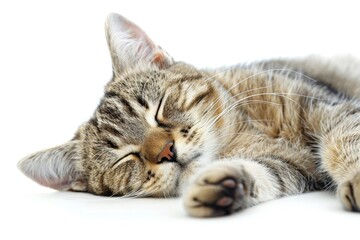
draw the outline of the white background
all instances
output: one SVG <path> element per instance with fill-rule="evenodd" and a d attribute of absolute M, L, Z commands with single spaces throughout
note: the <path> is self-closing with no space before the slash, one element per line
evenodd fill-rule
<path fill-rule="evenodd" d="M 124 199 L 99 197 L 88 194 L 57 192 L 37 185 L 23 176 L 16 168 L 17 161 L 31 152 L 63 143 L 72 137 L 78 126 L 89 118 L 97 105 L 105 85 L 111 76 L 111 64 L 103 31 L 104 21 L 108 13 L 115 12 L 122 14 L 143 28 L 151 37 L 177 60 L 185 61 L 200 67 L 213 67 L 273 57 L 301 56 L 313 53 L 328 55 L 347 53 L 360 57 L 359 8 L 355 1 L 225 1 L 138 1 L 134 0 L 100 1 L 63 1 L 14 1 L 0 1 L 0 143 L 1 163 L 0 181 L 1 185 L 0 216 L 1 224 L 0 239 L 93 239 L 135 239 L 139 238 L 160 239 L 224 239 L 230 237 L 236 239 L 274 239 L 359 238 L 360 215 L 343 212 L 335 196 L 328 193 L 314 193 L 277 200 L 247 210 L 230 217 L 213 219 L 192 219 L 185 214 L 180 199 Z"/>

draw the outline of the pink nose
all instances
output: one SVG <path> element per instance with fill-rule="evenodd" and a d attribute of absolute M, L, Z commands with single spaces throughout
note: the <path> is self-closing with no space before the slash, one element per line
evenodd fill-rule
<path fill-rule="evenodd" d="M 157 162 L 169 161 L 173 161 L 175 156 L 173 155 L 175 155 L 173 146 L 173 142 L 169 142 L 164 146 L 162 150 L 159 154 L 157 160 L 159 161 Z"/>

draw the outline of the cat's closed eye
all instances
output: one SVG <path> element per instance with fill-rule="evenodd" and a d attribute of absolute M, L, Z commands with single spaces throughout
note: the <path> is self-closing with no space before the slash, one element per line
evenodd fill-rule
<path fill-rule="evenodd" d="M 190 215 L 199 217 L 222 216 L 275 198 L 316 190 L 336 190 L 345 209 L 352 211 L 360 211 L 360 162 L 359 158 L 360 106 L 359 94 L 360 62 L 353 59 L 343 59 L 337 62 L 325 61 L 314 58 L 295 60 L 273 60 L 210 70 L 198 69 L 188 64 L 176 61 L 165 51 L 153 42 L 143 30 L 120 15 L 110 14 L 106 24 L 106 35 L 112 60 L 113 78 L 106 86 L 104 95 L 91 118 L 80 127 L 72 140 L 59 146 L 31 154 L 19 162 L 19 168 L 29 177 L 42 185 L 61 190 L 85 191 L 100 195 L 140 197 L 146 196 L 171 197 L 184 193 L 184 205 Z"/>
<path fill-rule="evenodd" d="M 121 163 L 122 162 L 129 160 L 140 159 L 140 153 L 136 152 L 133 152 L 129 153 L 125 155 L 118 158 L 118 160 L 117 160 L 112 164 L 111 169 L 112 169 L 117 166 L 116 165 Z"/>

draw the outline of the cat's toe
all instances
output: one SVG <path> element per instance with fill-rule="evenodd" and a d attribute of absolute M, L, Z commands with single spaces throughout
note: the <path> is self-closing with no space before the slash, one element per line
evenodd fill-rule
<path fill-rule="evenodd" d="M 234 210 L 234 204 L 239 197 L 243 195 L 243 187 L 238 186 L 241 185 L 235 180 L 230 178 L 227 178 L 215 183 L 208 182 L 200 185 L 196 184 L 189 189 L 185 196 L 185 206 L 189 214 L 196 217 L 210 217 L 226 215 L 231 214 Z"/>
<path fill-rule="evenodd" d="M 341 201 L 344 208 L 349 211 L 360 212 L 360 173 L 357 173 L 353 179 L 342 184 L 339 188 L 339 196 Z"/>
<path fill-rule="evenodd" d="M 231 205 L 234 201 L 232 197 L 224 196 L 222 197 L 216 201 L 216 206 L 221 207 L 227 207 Z"/>
<path fill-rule="evenodd" d="M 249 206 L 250 196 L 250 190 L 253 180 L 246 171 L 238 171 L 224 166 L 222 167 L 211 168 L 199 175 L 193 183 L 189 187 L 183 196 L 185 207 L 189 215 L 197 217 L 211 217 L 227 215 L 232 213 L 235 211 Z"/>

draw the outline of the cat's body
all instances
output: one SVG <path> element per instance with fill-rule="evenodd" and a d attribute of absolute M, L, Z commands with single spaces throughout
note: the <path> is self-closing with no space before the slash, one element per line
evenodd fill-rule
<path fill-rule="evenodd" d="M 60 146 L 30 155 L 19 163 L 20 169 L 31 178 L 43 185 L 55 188 L 90 192 L 101 195 L 147 196 L 163 197 L 183 195 L 185 206 L 190 215 L 203 217 L 222 215 L 266 201 L 288 195 L 301 193 L 306 191 L 331 189 L 337 191 L 344 207 L 349 210 L 360 211 L 360 163 L 359 159 L 360 135 L 360 74 L 358 61 L 351 58 L 341 58 L 329 61 L 312 57 L 298 60 L 276 60 L 213 70 L 199 70 L 187 64 L 176 62 L 164 51 L 153 43 L 137 26 L 120 16 L 113 13 L 107 21 L 107 37 L 113 62 L 114 78 L 106 86 L 104 96 L 91 119 L 80 127 L 73 140 Z"/>

